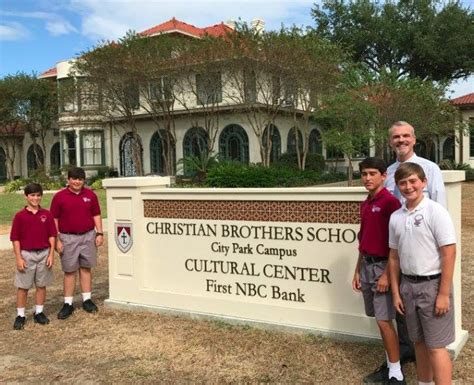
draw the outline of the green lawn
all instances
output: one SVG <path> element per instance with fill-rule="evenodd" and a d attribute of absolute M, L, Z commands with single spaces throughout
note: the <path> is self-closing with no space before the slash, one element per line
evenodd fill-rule
<path fill-rule="evenodd" d="M 15 213 L 25 206 L 26 203 L 24 195 L 21 193 L 0 193 L 0 225 L 5 224 L 10 224 L 12 220 Z M 95 192 L 99 199 L 103 218 L 107 217 L 106 199 L 106 195 L 105 190 L 96 190 Z M 53 194 L 47 193 L 43 195 L 41 206 L 45 208 L 49 209 Z"/>

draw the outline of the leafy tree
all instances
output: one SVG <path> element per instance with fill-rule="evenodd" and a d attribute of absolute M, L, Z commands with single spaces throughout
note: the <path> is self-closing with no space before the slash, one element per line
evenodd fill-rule
<path fill-rule="evenodd" d="M 318 96 L 334 88 L 339 75 L 338 64 L 340 52 L 335 46 L 295 28 L 290 30 L 285 29 L 275 32 L 256 33 L 243 23 L 234 35 L 229 37 L 230 43 L 228 64 L 229 80 L 228 98 L 243 111 L 258 140 L 262 164 L 269 166 L 272 150 L 272 132 L 277 116 L 287 116 L 293 118 L 296 129 L 303 130 L 304 136 L 304 145 L 300 154 L 299 135 L 295 134 L 299 168 L 304 169 L 309 139 L 309 123 L 316 110 Z"/>
<path fill-rule="evenodd" d="M 316 23 L 315 33 L 320 36 L 340 45 L 350 52 L 354 61 L 363 63 L 374 73 L 381 76 L 392 73 L 396 78 L 417 77 L 425 80 L 444 81 L 468 77 L 474 70 L 474 13 L 468 8 L 464 8 L 459 1 L 423 0 L 404 0 L 380 2 L 365 0 L 344 1 L 338 0 L 324 0 L 322 5 L 315 5 L 311 12 Z"/>
<path fill-rule="evenodd" d="M 36 161 L 40 168 L 44 167 L 42 157 L 35 151 L 40 147 L 45 155 L 46 153 L 46 144 L 45 140 L 47 135 L 53 128 L 57 121 L 57 113 L 58 109 L 57 100 L 56 83 L 46 79 L 38 79 L 36 74 L 28 74 L 20 72 L 14 75 L 8 75 L 0 80 L 1 88 L 1 92 L 0 123 L 5 131 L 4 140 L 8 141 L 8 145 L 6 145 L 6 155 L 9 160 L 11 173 L 15 156 L 15 146 L 12 144 L 19 139 L 19 131 L 23 128 L 30 136 L 34 146 L 33 148 Z"/>
<path fill-rule="evenodd" d="M 344 155 L 348 162 L 348 186 L 352 185 L 353 175 L 353 162 L 354 158 L 364 157 L 369 155 L 370 142 L 373 138 L 374 134 L 372 130 L 374 117 L 374 110 L 368 99 L 367 88 L 360 85 L 358 86 L 351 84 L 350 73 L 348 73 L 344 82 L 338 91 L 323 98 L 321 102 L 321 109 L 315 120 L 324 128 L 321 135 L 326 146 L 327 153 L 332 149 L 335 154 L 335 160 L 337 165 L 337 154 L 340 153 Z"/>
<path fill-rule="evenodd" d="M 132 157 L 137 175 L 144 175 L 137 125 L 137 117 L 141 105 L 139 85 L 142 76 L 132 65 L 135 59 L 131 47 L 138 38 L 135 33 L 129 32 L 117 42 L 103 41 L 88 51 L 83 52 L 73 64 L 70 75 L 75 86 L 75 93 L 80 92 L 77 86 L 79 80 L 84 84 L 88 85 L 89 91 L 97 93 L 95 109 L 85 111 L 81 109 L 76 113 L 86 116 L 97 114 L 104 117 L 116 127 L 121 126 L 126 131 L 131 131 L 132 139 Z"/>

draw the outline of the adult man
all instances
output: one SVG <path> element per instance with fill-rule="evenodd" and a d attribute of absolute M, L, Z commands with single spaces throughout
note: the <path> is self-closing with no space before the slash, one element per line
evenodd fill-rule
<path fill-rule="evenodd" d="M 64 304 L 58 315 L 58 319 L 66 319 L 74 312 L 73 299 L 76 282 L 76 272 L 79 271 L 79 275 L 82 298 L 82 308 L 89 313 L 97 312 L 97 306 L 91 301 L 92 285 L 92 275 L 91 270 L 96 264 L 96 257 L 97 248 L 103 244 L 102 220 L 98 198 L 92 190 L 84 188 L 85 178 L 85 171 L 81 168 L 76 167 L 68 170 L 68 186 L 64 189 L 55 194 L 51 203 L 51 210 L 59 233 L 56 247 L 61 256 L 61 262 L 64 273 Z"/>
<path fill-rule="evenodd" d="M 441 172 L 438 165 L 424 158 L 417 156 L 414 152 L 414 147 L 416 143 L 416 138 L 414 129 L 409 123 L 402 121 L 394 123 L 389 130 L 389 137 L 390 145 L 396 154 L 396 162 L 389 166 L 387 170 L 387 178 L 385 184 L 386 188 L 400 199 L 402 204 L 406 200 L 400 194 L 394 180 L 394 174 L 402 162 L 410 162 L 419 164 L 423 169 L 426 175 L 428 183 L 424 191 L 424 195 L 446 207 L 446 197 L 444 184 Z"/>
<path fill-rule="evenodd" d="M 416 138 L 414 128 L 408 123 L 404 121 L 397 121 L 389 128 L 389 143 L 396 155 L 396 161 L 387 168 L 387 177 L 385 181 L 385 187 L 400 200 L 401 204 L 405 203 L 405 199 L 401 195 L 395 183 L 394 175 L 400 164 L 407 162 L 418 163 L 423 169 L 427 178 L 427 184 L 423 191 L 424 195 L 446 207 L 446 196 L 444 184 L 441 172 L 438 166 L 434 163 L 424 158 L 417 156 L 414 151 L 414 147 L 416 143 Z M 415 361 L 415 353 L 413 344 L 409 339 L 405 319 L 406 318 L 397 312 L 396 317 L 397 329 L 400 347 L 400 362 L 403 364 L 409 362 Z M 387 364 L 385 361 L 378 369 L 364 378 L 364 382 L 369 383 L 383 382 L 388 380 L 388 369 Z"/>

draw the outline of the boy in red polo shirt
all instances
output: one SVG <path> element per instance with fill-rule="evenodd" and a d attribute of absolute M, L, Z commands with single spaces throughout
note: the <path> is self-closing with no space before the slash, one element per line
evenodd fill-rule
<path fill-rule="evenodd" d="M 362 292 L 367 316 L 376 318 L 386 352 L 388 372 L 386 376 L 389 384 L 406 384 L 401 369 L 398 337 L 392 322 L 396 315 L 389 284 L 388 261 L 388 232 L 390 215 L 402 205 L 383 185 L 386 178 L 386 167 L 384 161 L 375 157 L 370 157 L 363 160 L 359 165 L 362 181 L 369 193 L 367 199 L 362 202 L 360 210 L 361 223 L 359 235 L 359 255 L 352 283 L 353 290 Z M 366 377 L 363 382 L 369 382 Z"/>
<path fill-rule="evenodd" d="M 10 236 L 13 245 L 13 249 L 16 259 L 17 271 L 15 277 L 15 285 L 17 289 L 17 316 L 12 327 L 16 330 L 22 330 L 26 321 L 25 310 L 28 291 L 35 283 L 36 288 L 35 301 L 36 305 L 34 317 L 34 322 L 44 325 L 50 323 L 43 311 L 46 295 L 46 286 L 52 283 L 53 277 L 52 268 L 54 261 L 55 238 L 57 233 L 53 217 L 50 212 L 40 207 L 43 191 L 42 186 L 36 183 L 31 183 L 26 186 L 24 190 L 27 206 L 16 214 L 13 220 Z"/>
<path fill-rule="evenodd" d="M 58 315 L 58 319 L 66 319 L 74 312 L 73 299 L 76 283 L 76 274 L 79 270 L 79 277 L 82 296 L 82 308 L 89 313 L 97 312 L 98 308 L 91 299 L 92 285 L 92 275 L 91 270 L 96 264 L 97 247 L 101 246 L 103 242 L 101 211 L 97 197 L 93 191 L 84 187 L 85 181 L 85 172 L 82 168 L 76 167 L 68 170 L 68 186 L 64 189 L 55 194 L 51 203 L 51 211 L 59 233 L 57 243 L 57 249 L 61 256 L 61 262 L 64 273 L 64 304 Z"/>

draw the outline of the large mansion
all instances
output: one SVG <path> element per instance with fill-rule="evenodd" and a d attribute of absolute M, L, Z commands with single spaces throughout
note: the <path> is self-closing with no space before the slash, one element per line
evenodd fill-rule
<path fill-rule="evenodd" d="M 81 113 L 91 108 L 90 100 L 78 97 L 61 106 L 56 129 L 48 131 L 45 141 L 46 152 L 33 143 L 31 137 L 20 128 L 0 127 L 0 136 L 13 138 L 9 145 L 14 147 L 17 155 L 13 166 L 7 161 L 5 145 L 0 142 L 0 179 L 6 179 L 7 171 L 12 169 L 11 175 L 26 176 L 37 167 L 36 160 L 39 155 L 47 169 L 57 169 L 69 165 L 78 165 L 93 173 L 100 169 L 108 169 L 120 176 L 136 175 L 136 160 L 132 153 L 132 148 L 139 148 L 144 174 L 165 174 L 163 153 L 165 145 L 162 139 L 164 134 L 145 110 L 138 106 L 135 113 L 138 136 L 134 136 L 126 124 L 118 124 L 101 116 Z M 213 86 L 209 91 L 209 76 L 204 82 L 197 73 L 194 80 L 197 93 L 186 96 L 186 106 L 176 101 L 173 109 L 174 135 L 172 152 L 174 169 L 180 171 L 177 162 L 188 155 L 198 155 L 199 149 L 206 146 L 209 137 L 203 129 L 204 123 L 200 123 L 205 114 L 202 97 L 215 101 L 219 112 L 212 148 L 212 152 L 226 159 L 237 160 L 244 163 L 258 163 L 262 161 L 259 140 L 250 124 L 246 114 L 234 106 L 238 103 L 227 95 L 232 93 L 221 89 L 227 75 L 224 71 L 214 73 Z M 295 152 L 297 144 L 303 140 L 298 122 L 285 108 L 286 99 L 282 101 L 280 110 L 276 115 L 271 126 L 264 130 L 271 130 L 271 161 L 286 152 Z M 432 154 L 427 154 L 423 142 L 418 143 L 417 152 L 436 161 L 448 158 L 474 166 L 474 137 L 473 133 L 464 135 L 458 142 L 451 138 L 445 138 L 437 144 Z M 142 32 L 142 37 L 150 37 L 161 34 L 181 35 L 187 38 L 199 38 L 204 35 L 223 36 L 234 28 L 231 23 L 199 28 L 173 19 Z M 72 60 L 58 62 L 54 67 L 39 76 L 59 84 L 70 79 Z M 459 109 L 464 121 L 471 123 L 474 119 L 474 93 L 452 100 Z M 332 158 L 322 142 L 320 129 L 315 125 L 309 131 L 309 152 Z M 150 91 L 159 99 L 166 98 L 166 84 L 162 83 Z M 265 27 L 262 20 L 254 20 L 251 25 L 257 30 Z M 248 83 L 250 88 L 246 95 L 258 99 L 250 79 Z"/>

